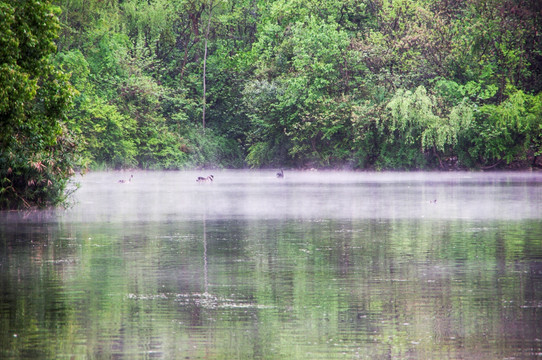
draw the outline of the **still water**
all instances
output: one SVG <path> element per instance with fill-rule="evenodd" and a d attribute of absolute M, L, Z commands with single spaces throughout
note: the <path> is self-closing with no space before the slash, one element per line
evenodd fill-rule
<path fill-rule="evenodd" d="M 213 183 L 196 183 L 195 178 L 208 172 L 134 172 L 133 182 L 121 185 L 117 180 L 130 178 L 128 172 L 96 172 L 83 176 L 72 207 L 67 210 L 0 213 L 0 359 L 531 359 L 542 358 L 542 173 L 394 173 L 288 172 L 279 180 L 272 171 L 215 171 Z"/>

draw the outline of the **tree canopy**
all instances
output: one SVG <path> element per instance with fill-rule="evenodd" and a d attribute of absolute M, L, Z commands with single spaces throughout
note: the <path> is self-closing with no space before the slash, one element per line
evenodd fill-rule
<path fill-rule="evenodd" d="M 541 41 L 541 5 L 536 1 L 489 0 L 450 1 L 402 0 L 263 1 L 255 0 L 166 0 L 87 1 L 83 3 L 60 0 L 62 26 L 56 59 L 58 66 L 72 74 L 72 82 L 79 92 L 69 118 L 70 128 L 82 136 L 80 151 L 90 166 L 180 168 L 190 166 L 260 167 L 264 166 L 325 167 L 344 166 L 375 169 L 468 168 L 537 164 L 540 146 Z"/>
<path fill-rule="evenodd" d="M 0 183 L 0 208 L 16 208 L 35 205 L 44 206 L 61 202 L 65 195 L 65 186 L 73 171 L 76 158 L 73 139 L 66 127 L 66 111 L 74 94 L 69 77 L 53 66 L 52 57 L 56 50 L 55 42 L 56 34 L 60 27 L 57 17 L 61 10 L 45 2 L 9 0 L 0 2 Z"/>

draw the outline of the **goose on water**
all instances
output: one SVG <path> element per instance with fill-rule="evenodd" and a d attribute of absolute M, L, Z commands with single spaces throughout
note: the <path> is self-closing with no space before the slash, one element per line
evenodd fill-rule
<path fill-rule="evenodd" d="M 200 183 L 207 182 L 212 182 L 214 178 L 214 176 L 212 175 L 210 175 L 206 177 L 199 176 L 196 180 L 196 182 Z"/>
<path fill-rule="evenodd" d="M 118 183 L 130 183 L 133 177 L 133 176 L 132 174 L 128 180 L 122 179 L 118 180 Z"/>

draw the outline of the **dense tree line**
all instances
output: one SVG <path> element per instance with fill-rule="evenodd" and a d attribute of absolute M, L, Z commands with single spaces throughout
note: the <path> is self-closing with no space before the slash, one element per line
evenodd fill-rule
<path fill-rule="evenodd" d="M 133 167 L 173 169 L 198 166 L 251 167 L 281 166 L 304 167 L 345 167 L 363 169 L 423 169 L 525 167 L 537 165 L 542 146 L 542 3 L 534 0 L 74 0 L 32 1 L 0 0 L 3 19 L 12 19 L 29 7 L 39 7 L 47 16 L 49 29 L 34 39 L 47 48 L 42 55 L 16 27 L 24 21 L 1 22 L 2 86 L 9 91 L 1 93 L 0 112 L 19 125 L 2 128 L 2 159 L 7 165 L 10 154 L 22 154 L 19 165 L 23 174 L 52 154 L 57 162 L 77 160 L 82 167 Z M 72 106 L 61 114 L 46 112 L 34 118 L 52 119 L 50 131 L 37 131 L 49 140 L 37 143 L 25 135 L 24 117 L 41 106 L 36 91 L 50 94 L 57 90 L 55 101 L 72 101 Z M 26 109 L 17 108 L 15 98 L 27 96 L 21 90 L 27 80 L 33 86 L 34 104 L 26 102 Z M 41 73 L 26 78 L 7 75 L 13 64 L 18 70 L 29 66 Z M 16 167 L 3 166 L 2 186 L 4 190 Z M 72 144 L 74 156 L 57 156 Z M 50 43 L 57 33 L 56 48 Z M 23 46 L 31 46 L 33 51 L 21 50 Z"/>
<path fill-rule="evenodd" d="M 35 1 L 1 0 L 0 5 L 0 208 L 30 207 L 35 205 L 44 206 L 62 201 L 66 197 L 65 187 L 77 163 L 75 140 L 67 127 L 66 109 L 75 93 L 69 82 L 69 77 L 52 64 L 51 57 L 56 49 L 54 41 L 60 26 L 55 18 L 61 9 L 51 7 L 48 3 Z"/>
<path fill-rule="evenodd" d="M 69 117 L 69 128 L 81 135 L 81 151 L 91 166 L 180 168 L 186 166 L 335 166 L 348 165 L 355 168 L 395 169 L 502 166 L 519 161 L 534 161 L 540 151 L 541 129 L 542 5 L 537 1 L 483 0 L 453 1 L 393 0 L 267 1 L 245 0 L 164 0 L 86 1 L 60 0 L 62 28 L 55 62 L 72 76 L 72 82 L 79 93 Z"/>

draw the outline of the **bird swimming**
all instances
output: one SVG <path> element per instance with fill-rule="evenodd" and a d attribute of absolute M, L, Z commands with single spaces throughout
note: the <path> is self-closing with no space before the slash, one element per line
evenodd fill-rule
<path fill-rule="evenodd" d="M 196 180 L 196 182 L 200 183 L 207 182 L 212 182 L 214 178 L 214 177 L 212 174 L 206 177 L 199 176 Z"/>
<path fill-rule="evenodd" d="M 284 177 L 284 173 L 282 168 L 279 173 L 278 171 L 276 174 L 277 179 L 278 178 L 282 178 Z"/>
<path fill-rule="evenodd" d="M 133 173 L 128 180 L 122 179 L 118 180 L 118 183 L 130 183 L 133 177 Z"/>

